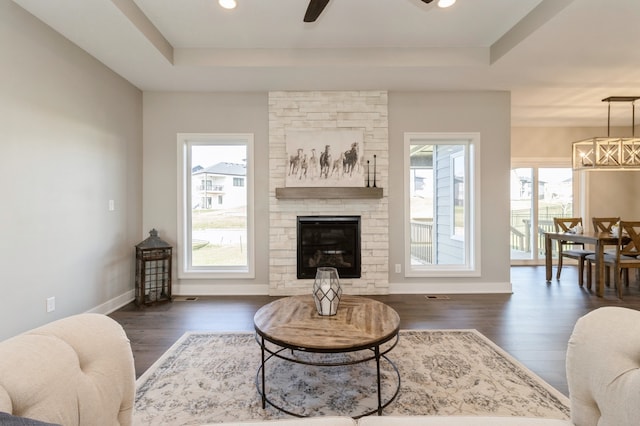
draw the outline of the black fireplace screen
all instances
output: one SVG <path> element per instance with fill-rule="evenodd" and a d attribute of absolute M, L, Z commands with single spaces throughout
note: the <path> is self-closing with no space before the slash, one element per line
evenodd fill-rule
<path fill-rule="evenodd" d="M 297 278 L 301 279 L 314 278 L 316 273 L 316 268 L 322 266 L 336 267 L 340 277 L 349 278 L 361 278 L 360 229 L 360 216 L 298 216 L 297 229 Z"/>

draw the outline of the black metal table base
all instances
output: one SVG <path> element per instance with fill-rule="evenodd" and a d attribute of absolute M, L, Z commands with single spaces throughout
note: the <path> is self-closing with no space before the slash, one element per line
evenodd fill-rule
<path fill-rule="evenodd" d="M 380 344 L 369 349 L 374 354 L 371 356 L 345 362 L 309 362 L 282 354 L 290 349 L 293 355 L 294 350 L 300 350 L 295 348 L 280 347 L 276 350 L 272 350 L 266 347 L 266 343 L 264 337 L 260 336 L 255 336 L 261 348 L 262 362 L 257 372 L 255 381 L 257 390 L 261 397 L 262 401 L 262 408 L 266 410 L 266 405 L 268 404 L 280 411 L 289 415 L 302 418 L 307 416 L 293 412 L 274 402 L 267 397 L 265 365 L 271 358 L 279 358 L 291 362 L 306 365 L 322 367 L 333 367 L 359 364 L 374 360 L 376 364 L 376 374 L 377 396 L 378 401 L 377 408 L 357 415 L 344 414 L 356 419 L 373 414 L 382 415 L 383 409 L 393 402 L 399 393 L 401 380 L 399 371 L 396 365 L 385 355 L 396 346 L 399 336 L 396 336 L 395 342 L 388 348 L 383 351 L 380 350 Z M 380 361 L 384 359 L 392 367 L 397 377 L 397 385 L 392 396 L 384 403 L 382 394 Z M 323 353 L 304 350 L 300 352 Z M 326 353 L 342 353 L 340 352 L 323 352 Z"/>

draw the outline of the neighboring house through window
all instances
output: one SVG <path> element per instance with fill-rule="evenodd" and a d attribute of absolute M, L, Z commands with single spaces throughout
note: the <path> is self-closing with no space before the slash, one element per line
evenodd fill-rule
<path fill-rule="evenodd" d="M 191 278 L 224 278 L 229 277 L 246 278 L 254 275 L 252 163 L 253 135 L 219 134 L 178 134 L 180 176 L 182 180 L 179 193 L 179 276 Z"/>

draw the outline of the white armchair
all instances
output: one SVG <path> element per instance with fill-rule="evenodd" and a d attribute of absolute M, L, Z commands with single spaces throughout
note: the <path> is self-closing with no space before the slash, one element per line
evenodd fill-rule
<path fill-rule="evenodd" d="M 53 322 L 0 342 L 0 411 L 12 415 L 68 426 L 130 425 L 132 421 L 135 381 L 134 361 L 129 341 L 122 327 L 115 321 L 107 316 L 96 314 L 80 314 Z M 0 423 L 10 421 L 5 417 Z"/>
<path fill-rule="evenodd" d="M 572 422 L 578 426 L 612 426 L 637 425 L 640 420 L 640 311 L 617 307 L 604 307 L 593 311 L 578 320 L 568 344 L 566 368 L 571 404 Z"/>

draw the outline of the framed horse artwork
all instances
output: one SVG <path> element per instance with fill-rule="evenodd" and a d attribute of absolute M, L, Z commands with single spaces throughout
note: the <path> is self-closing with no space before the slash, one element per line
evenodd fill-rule
<path fill-rule="evenodd" d="M 365 185 L 366 167 L 363 150 L 363 130 L 329 130 L 315 131 L 289 130 L 285 135 L 287 158 L 285 182 L 285 187 L 360 187 Z"/>

